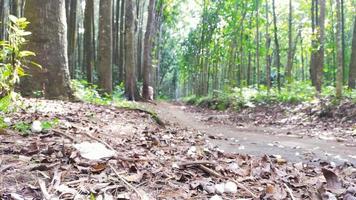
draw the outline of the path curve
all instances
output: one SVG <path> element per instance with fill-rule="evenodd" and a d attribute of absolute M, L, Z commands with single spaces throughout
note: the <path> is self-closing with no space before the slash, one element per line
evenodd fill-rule
<path fill-rule="evenodd" d="M 323 161 L 331 161 L 340 164 L 346 161 L 356 164 L 356 147 L 348 147 L 338 142 L 321 140 L 317 138 L 293 138 L 288 136 L 268 135 L 265 131 L 286 132 L 289 130 L 283 130 L 278 128 L 268 127 L 245 127 L 241 128 L 228 125 L 219 124 L 209 125 L 199 120 L 202 116 L 198 113 L 193 113 L 185 111 L 184 107 L 165 102 L 159 102 L 158 104 L 152 107 L 157 113 L 160 118 L 171 123 L 175 123 L 182 127 L 193 129 L 206 134 L 209 141 L 223 150 L 227 152 L 242 153 L 259 156 L 264 154 L 273 155 L 281 155 L 283 158 L 293 162 L 306 162 L 315 161 L 317 164 L 320 158 Z M 210 138 L 218 135 L 222 136 L 225 139 L 212 139 Z"/>

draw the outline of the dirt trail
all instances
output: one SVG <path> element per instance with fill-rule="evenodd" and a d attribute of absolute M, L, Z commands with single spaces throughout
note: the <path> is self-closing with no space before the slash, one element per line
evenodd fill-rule
<path fill-rule="evenodd" d="M 251 127 L 243 127 L 243 128 L 220 124 L 209 125 L 199 120 L 203 117 L 205 117 L 198 113 L 191 113 L 184 110 L 184 107 L 164 102 L 160 102 L 157 106 L 153 106 L 161 119 L 172 123 L 176 123 L 183 127 L 191 128 L 203 133 L 207 134 L 209 142 L 217 146 L 221 149 L 227 152 L 244 153 L 255 155 L 262 155 L 266 154 L 271 155 L 280 155 L 284 158 L 290 161 L 297 162 L 303 161 L 306 162 L 332 161 L 339 164 L 348 161 L 356 164 L 356 147 L 347 147 L 340 143 L 332 141 L 321 140 L 317 138 L 299 138 L 286 136 L 270 135 L 266 134 L 266 132 L 285 133 L 291 130 L 269 127 L 270 128 Z M 212 137 L 220 136 L 224 139 L 211 139 Z"/>

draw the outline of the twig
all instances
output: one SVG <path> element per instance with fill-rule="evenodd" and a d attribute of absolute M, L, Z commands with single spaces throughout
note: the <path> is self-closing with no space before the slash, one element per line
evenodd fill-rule
<path fill-rule="evenodd" d="M 110 167 L 114 172 L 119 179 L 131 189 L 139 195 L 140 199 L 142 199 L 143 198 L 140 192 L 132 185 L 121 176 L 111 164 L 109 164 Z"/>
<path fill-rule="evenodd" d="M 238 187 L 244 190 L 250 194 L 253 198 L 257 198 L 259 197 L 255 194 L 245 186 L 242 184 L 232 179 L 228 179 L 231 181 L 237 184 Z"/>
<path fill-rule="evenodd" d="M 214 170 L 207 167 L 201 164 L 198 165 L 198 166 L 200 169 L 213 176 L 221 178 L 223 178 L 225 177 Z"/>
<path fill-rule="evenodd" d="M 45 199 L 47 200 L 51 200 L 52 198 L 52 197 L 48 192 L 45 185 L 45 182 L 39 178 L 37 179 L 42 193 Z"/>
<path fill-rule="evenodd" d="M 194 165 L 211 165 L 215 166 L 216 164 L 210 161 L 203 160 L 199 160 L 197 161 L 191 161 L 183 162 L 177 165 L 181 166 L 179 167 L 184 167 Z"/>
<path fill-rule="evenodd" d="M 289 195 L 292 200 L 296 200 L 293 194 L 293 192 L 289 186 L 288 186 L 285 182 L 284 185 L 286 189 L 289 194 Z"/>
<path fill-rule="evenodd" d="M 100 143 L 101 143 L 111 150 L 116 152 L 116 150 L 110 145 L 104 141 L 100 139 L 93 136 L 86 132 L 83 132 L 83 134 L 90 138 L 91 139 L 92 139 Z"/>
<path fill-rule="evenodd" d="M 60 135 L 66 137 L 72 141 L 72 142 L 76 142 L 77 144 L 78 140 L 77 139 L 71 136 L 56 129 L 51 130 L 54 131 L 52 132 L 58 135 Z"/>

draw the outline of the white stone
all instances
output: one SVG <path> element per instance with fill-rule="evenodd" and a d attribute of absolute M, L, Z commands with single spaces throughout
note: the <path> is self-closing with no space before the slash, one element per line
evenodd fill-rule
<path fill-rule="evenodd" d="M 31 126 L 31 131 L 35 133 L 38 133 L 42 131 L 42 123 L 40 121 L 36 120 L 34 121 L 33 122 Z"/>
<path fill-rule="evenodd" d="M 223 200 L 222 197 L 219 196 L 219 195 L 215 195 L 208 200 Z"/>
<path fill-rule="evenodd" d="M 216 184 L 215 187 L 215 192 L 218 194 L 223 194 L 225 190 L 225 184 L 223 183 L 219 183 L 221 184 Z"/>
<path fill-rule="evenodd" d="M 236 183 L 230 181 L 226 183 L 225 182 L 224 191 L 227 193 L 233 193 L 233 194 L 237 193 L 237 187 Z"/>
<path fill-rule="evenodd" d="M 79 151 L 81 156 L 84 158 L 91 160 L 99 160 L 103 158 L 107 158 L 112 157 L 114 156 L 116 152 L 108 149 L 102 144 L 100 143 L 96 143 L 85 142 L 81 143 L 72 145 Z"/>
<path fill-rule="evenodd" d="M 11 119 L 7 117 L 3 119 L 4 123 L 9 126 L 11 125 Z"/>

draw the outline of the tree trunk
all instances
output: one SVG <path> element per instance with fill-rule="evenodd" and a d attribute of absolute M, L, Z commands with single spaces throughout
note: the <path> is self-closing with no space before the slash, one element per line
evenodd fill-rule
<path fill-rule="evenodd" d="M 312 45 L 310 64 L 310 76 L 313 87 L 314 86 L 316 85 L 316 67 L 315 63 L 317 43 L 316 38 L 316 27 L 317 19 L 316 12 L 317 2 L 316 0 L 312 0 L 311 12 L 311 16 L 312 34 L 311 47 Z"/>
<path fill-rule="evenodd" d="M 275 5 L 275 0 L 273 0 L 272 3 L 273 3 L 272 8 L 273 6 L 273 15 L 274 33 L 275 51 L 276 51 L 275 54 L 276 61 L 275 61 L 277 69 L 277 79 L 278 91 L 282 90 L 281 89 L 281 84 L 280 67 L 280 48 L 278 38 L 277 32 L 278 33 L 277 25 L 277 21 Z"/>
<path fill-rule="evenodd" d="M 64 0 L 49 1 L 47 0 L 32 0 L 27 2 L 25 9 L 25 17 L 30 21 L 29 30 L 32 34 L 29 39 L 28 45 L 28 49 L 34 51 L 37 55 L 34 59 L 35 62 L 42 65 L 42 70 L 32 67 L 27 71 L 32 75 L 23 79 L 21 86 L 22 93 L 27 96 L 32 95 L 36 91 L 43 91 L 46 98 L 54 98 L 67 99 L 72 97 L 72 92 L 70 88 L 70 81 L 68 68 L 67 47 L 67 28 L 65 12 L 65 5 Z"/>
<path fill-rule="evenodd" d="M 341 40 L 342 34 L 342 24 L 341 9 L 340 0 L 336 0 L 337 20 L 336 28 L 337 52 L 337 71 L 336 90 L 336 96 L 337 98 L 341 98 L 342 94 L 343 76 L 343 56 L 342 51 L 343 53 L 342 46 L 342 38 Z"/>
<path fill-rule="evenodd" d="M 71 78 L 75 78 L 75 59 L 76 61 L 75 55 L 75 51 L 77 40 L 77 0 L 72 0 L 70 3 L 69 19 L 66 19 L 70 21 L 66 24 L 68 24 L 68 52 L 69 66 Z"/>
<path fill-rule="evenodd" d="M 143 78 L 143 89 L 142 94 L 144 99 L 150 99 L 149 89 L 151 77 L 152 65 L 152 51 L 153 39 L 152 35 L 154 34 L 154 29 L 155 9 L 155 0 L 151 0 L 149 1 L 148 12 L 147 26 L 146 29 L 144 43 L 144 61 L 143 65 L 144 69 Z"/>
<path fill-rule="evenodd" d="M 268 0 L 266 0 L 266 34 L 265 33 L 266 37 L 266 72 L 265 76 L 266 80 L 266 85 L 268 89 L 268 91 L 271 87 L 271 78 L 270 80 L 271 72 L 271 62 L 270 49 L 271 39 L 269 33 L 269 17 Z"/>
<path fill-rule="evenodd" d="M 353 32 L 352 47 L 351 59 L 349 69 L 349 80 L 348 84 L 349 88 L 354 89 L 356 88 L 356 15 L 354 15 L 354 28 Z"/>
<path fill-rule="evenodd" d="M 121 0 L 121 6 L 120 4 L 121 9 L 120 14 L 120 28 L 119 43 L 120 47 L 119 50 L 119 54 L 118 67 L 119 73 L 118 78 L 119 76 L 119 82 L 124 82 L 124 73 L 125 69 L 124 64 L 125 59 L 124 58 L 125 54 L 124 47 L 125 46 L 124 42 L 125 34 L 124 35 L 125 29 L 125 19 L 124 21 L 125 15 L 125 0 Z"/>
<path fill-rule="evenodd" d="M 320 4 L 320 12 L 318 26 L 318 32 L 319 30 L 318 37 L 318 42 L 319 46 L 318 50 L 316 54 L 315 60 L 316 74 L 316 82 L 315 86 L 317 91 L 320 92 L 321 92 L 322 85 L 323 79 L 324 56 L 324 48 L 325 28 L 325 0 L 319 0 Z"/>
<path fill-rule="evenodd" d="M 93 32 L 94 26 L 93 28 L 94 12 L 94 0 L 87 0 L 86 3 L 85 9 L 84 26 L 84 57 L 83 64 L 85 65 L 86 69 L 86 74 L 87 80 L 89 83 L 93 83 L 93 79 L 94 61 L 94 55 L 93 36 Z"/>
<path fill-rule="evenodd" d="M 112 0 L 100 0 L 99 29 L 99 35 L 98 42 L 99 40 L 98 59 L 99 85 L 103 92 L 110 94 L 112 93 Z"/>
<path fill-rule="evenodd" d="M 292 32 L 292 0 L 289 0 L 289 11 L 288 28 L 288 58 L 286 72 L 286 79 L 288 83 L 291 83 L 292 81 L 292 72 L 293 58 L 292 53 L 293 55 L 293 49 Z"/>
<path fill-rule="evenodd" d="M 135 100 L 136 89 L 135 66 L 135 59 L 136 61 L 135 54 L 135 28 L 136 14 L 135 16 L 136 10 L 134 0 L 126 0 L 125 3 L 125 17 L 125 42 L 125 94 L 127 99 L 130 100 Z"/>
<path fill-rule="evenodd" d="M 257 9 L 256 16 L 256 34 L 256 61 L 257 77 L 257 87 L 259 90 L 260 84 L 260 54 L 260 41 L 259 24 L 259 0 L 256 0 L 256 11 Z"/>

